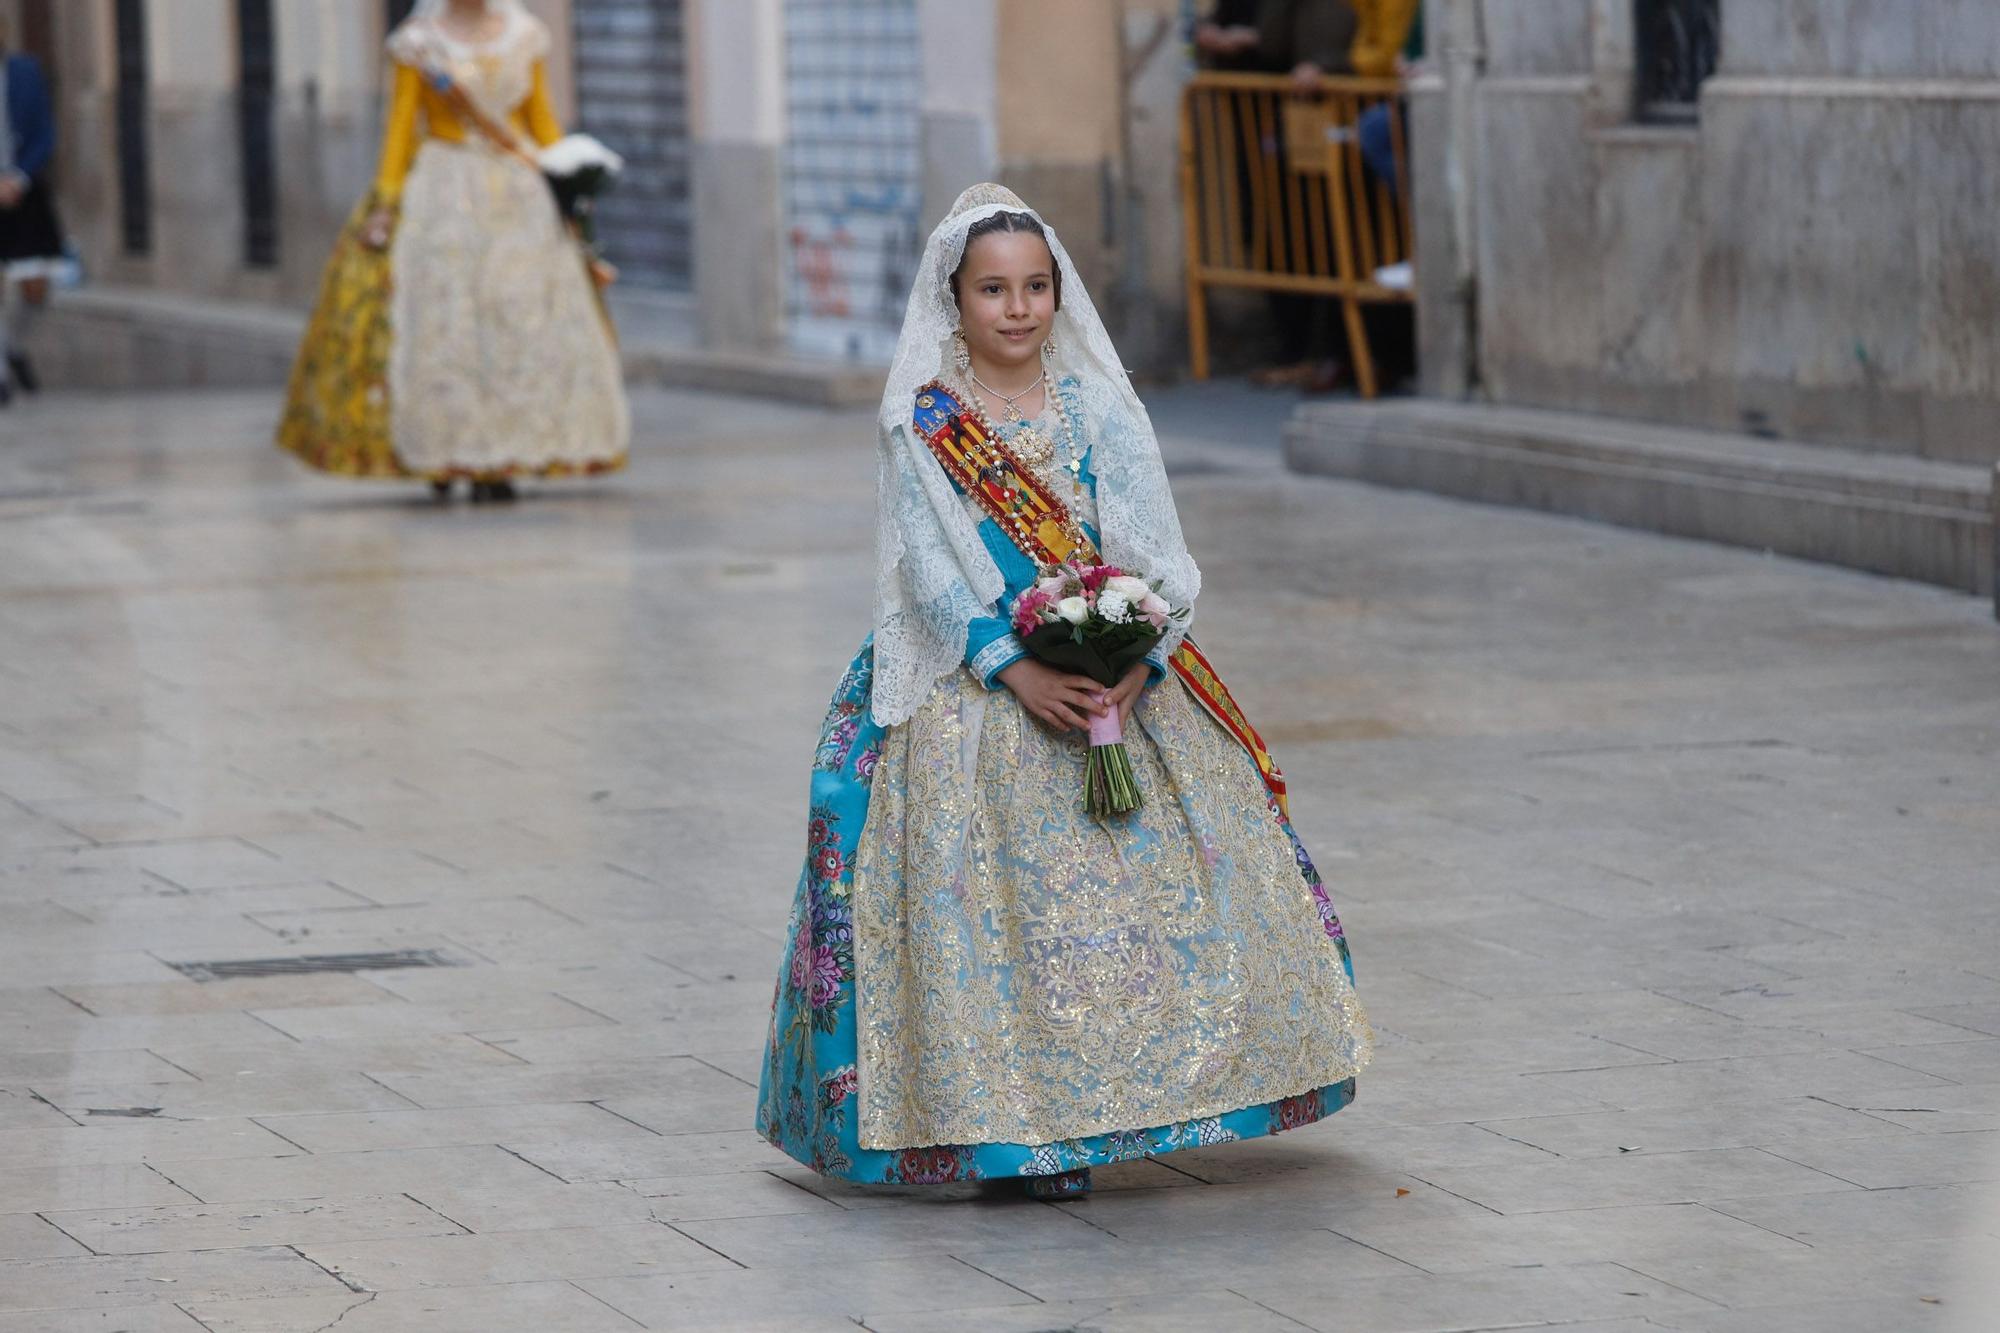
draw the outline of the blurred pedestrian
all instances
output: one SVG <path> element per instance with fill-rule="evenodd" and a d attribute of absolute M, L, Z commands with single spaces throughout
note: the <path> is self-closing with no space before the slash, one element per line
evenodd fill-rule
<path fill-rule="evenodd" d="M 346 227 L 326 270 L 321 297 L 296 362 L 278 442 L 312 466 L 341 475 L 427 478 L 441 499 L 463 478 L 475 500 L 512 500 L 514 478 L 603 472 L 624 465 L 630 423 L 615 340 L 585 253 L 563 220 L 534 153 L 561 138 L 546 82 L 550 32 L 515 0 L 422 0 L 388 40 L 394 85 L 376 187 Z"/>
<path fill-rule="evenodd" d="M 1274 1133 L 1318 1120 L 1348 1104 L 1372 1043 L 1331 901 L 1284 814 L 1284 779 L 1205 658 L 1181 639 L 1199 587 L 1150 424 L 1085 289 L 1055 234 L 1011 192 L 990 184 L 969 189 L 931 235 L 919 266 L 879 417 L 876 628 L 839 685 L 815 755 L 807 849 L 775 1002 L 756 1121 L 765 1138 L 817 1172 L 853 1181 L 916 1184 L 1000 1180 L 1041 1199 L 1087 1193 L 1091 1166 Z M 1108 683 L 1043 660 L 1092 606 L 1142 657 Z M 1093 814 L 1085 777 L 1110 732 L 1121 732 L 1138 801 Z M 1094 599 L 1051 591 L 1073 580 Z"/>
<path fill-rule="evenodd" d="M 64 261 L 65 243 L 54 207 L 49 175 L 56 143 L 56 120 L 42 66 L 30 54 L 14 51 L 6 20 L 0 19 L 0 113 L 6 120 L 0 128 L 0 289 L 0 354 L 4 354 L 4 369 L 0 371 L 0 406 L 10 402 L 14 388 L 33 393 L 40 385 L 24 346 L 32 320 L 47 301 L 54 273 Z"/>

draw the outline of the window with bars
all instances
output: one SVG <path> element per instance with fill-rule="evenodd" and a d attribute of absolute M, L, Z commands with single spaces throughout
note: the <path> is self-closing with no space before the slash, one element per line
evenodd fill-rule
<path fill-rule="evenodd" d="M 1717 69 L 1720 43 L 1720 0 L 1634 0 L 1636 49 L 1635 108 L 1639 121 L 1658 124 L 1690 124 L 1697 119 L 1700 86 Z"/>
<path fill-rule="evenodd" d="M 127 255 L 144 256 L 152 250 L 152 217 L 147 126 L 149 69 L 147 53 L 146 12 L 144 0 L 117 0 L 115 11 L 117 152 L 122 246 Z"/>
<path fill-rule="evenodd" d="M 275 129 L 276 59 L 272 0 L 237 0 L 239 82 L 237 95 L 246 263 L 252 267 L 274 267 L 278 262 L 278 204 Z"/>

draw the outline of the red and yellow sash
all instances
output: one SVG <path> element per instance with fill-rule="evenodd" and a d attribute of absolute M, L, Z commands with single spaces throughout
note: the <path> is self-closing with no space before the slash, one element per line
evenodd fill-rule
<path fill-rule="evenodd" d="M 1096 564 L 1099 554 L 1061 501 L 998 439 L 988 435 L 974 415 L 965 412 L 953 392 L 934 380 L 916 393 L 915 427 L 950 478 L 986 512 L 1024 555 L 1041 567 L 1076 560 Z M 1169 663 L 1193 696 L 1249 754 L 1283 814 L 1288 814 L 1287 784 L 1274 758 L 1210 662 L 1191 641 L 1184 640 Z"/>

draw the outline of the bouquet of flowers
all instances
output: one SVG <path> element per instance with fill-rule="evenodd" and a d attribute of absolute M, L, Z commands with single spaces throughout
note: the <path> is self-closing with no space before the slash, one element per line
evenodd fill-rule
<path fill-rule="evenodd" d="M 1066 564 L 1045 568 L 1039 581 L 1016 600 L 1012 627 L 1032 654 L 1048 664 L 1086 676 L 1110 689 L 1160 642 L 1170 624 L 1184 623 L 1190 612 L 1185 608 L 1174 608 L 1158 595 L 1157 584 L 1108 565 Z M 1119 710 L 1091 719 L 1084 799 L 1094 818 L 1136 811 L 1143 804 L 1124 743 Z"/>
<path fill-rule="evenodd" d="M 622 157 L 589 134 L 570 134 L 539 150 L 535 162 L 547 179 L 563 216 L 574 225 L 581 241 L 594 252 L 595 236 L 593 216 L 595 198 L 610 188 L 625 167 Z"/>

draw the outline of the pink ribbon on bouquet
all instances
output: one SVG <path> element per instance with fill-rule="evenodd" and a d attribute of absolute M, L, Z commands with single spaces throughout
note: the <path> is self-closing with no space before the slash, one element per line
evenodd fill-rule
<path fill-rule="evenodd" d="M 1091 716 L 1088 731 L 1090 743 L 1093 747 L 1122 743 L 1123 739 L 1121 710 L 1114 706 L 1107 713 Z M 1101 704 L 1108 697 L 1101 693 L 1097 698 Z"/>

